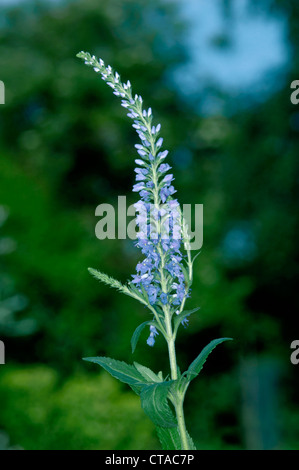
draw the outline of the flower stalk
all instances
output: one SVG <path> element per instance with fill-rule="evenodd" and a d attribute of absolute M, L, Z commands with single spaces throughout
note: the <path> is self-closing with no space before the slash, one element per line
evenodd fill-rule
<path fill-rule="evenodd" d="M 174 178 L 169 164 L 164 162 L 169 152 L 163 148 L 163 139 L 160 135 L 161 124 L 153 125 L 152 108 L 144 109 L 142 96 L 135 94 L 133 98 L 131 82 L 122 83 L 119 75 L 110 65 L 106 66 L 102 60 L 83 51 L 76 55 L 95 70 L 113 91 L 114 95 L 121 98 L 121 104 L 127 111 L 127 116 L 133 120 L 133 127 L 139 136 L 139 142 L 135 145 L 138 155 L 136 160 L 134 192 L 139 193 L 139 199 L 134 205 L 137 211 L 136 222 L 138 229 L 136 245 L 145 257 L 136 265 L 136 272 L 126 286 L 98 271 L 90 269 L 91 273 L 99 280 L 134 298 L 147 306 L 153 317 L 151 321 L 145 322 L 136 329 L 131 340 L 133 352 L 143 327 L 149 325 L 148 345 L 152 347 L 155 343 L 155 337 L 161 333 L 167 343 L 170 367 L 170 379 L 163 380 L 162 371 L 158 375 L 136 362 L 135 367 L 107 358 L 86 358 L 90 361 L 98 363 L 119 380 L 129 384 L 140 397 L 143 408 L 156 425 L 162 445 L 167 449 L 180 449 L 185 450 L 196 449 L 186 429 L 183 406 L 186 391 L 190 382 L 199 372 L 209 353 L 215 346 L 213 342 L 206 347 L 185 373 L 181 375 L 177 365 L 175 342 L 179 325 L 187 326 L 189 315 L 198 309 L 188 312 L 184 311 L 186 301 L 190 295 L 193 276 L 193 264 L 188 226 L 184 218 L 178 201 L 173 197 L 176 191 L 173 185 Z M 174 421 L 167 399 L 172 402 L 177 417 Z M 214 340 L 218 344 L 226 339 Z"/>

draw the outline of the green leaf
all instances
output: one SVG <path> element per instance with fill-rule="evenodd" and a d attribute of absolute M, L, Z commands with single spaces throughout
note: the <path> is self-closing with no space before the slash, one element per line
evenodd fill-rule
<path fill-rule="evenodd" d="M 232 340 L 232 338 L 219 338 L 221 339 L 216 339 L 210 342 L 201 352 L 197 357 L 190 365 L 187 371 L 186 372 L 186 376 L 189 381 L 190 381 L 197 376 L 200 372 L 209 355 L 216 346 L 221 343 L 228 340 Z"/>
<path fill-rule="evenodd" d="M 106 274 L 92 268 L 88 268 L 88 270 L 93 277 L 107 285 L 118 290 L 123 293 L 130 296 L 130 292 L 127 286 L 123 285 L 117 280 Z"/>
<path fill-rule="evenodd" d="M 165 428 L 156 426 L 157 434 L 162 446 L 162 450 L 182 450 L 182 446 L 180 436 L 179 429 L 178 427 L 172 428 Z M 190 436 L 187 431 L 187 435 L 188 445 L 190 450 L 196 450 L 195 444 Z"/>
<path fill-rule="evenodd" d="M 142 283 L 140 283 L 140 287 L 142 291 L 143 297 L 147 303 L 148 304 L 150 304 L 149 300 L 148 295 Z"/>
<path fill-rule="evenodd" d="M 174 320 L 173 319 L 174 328 L 174 332 L 176 333 L 180 324 L 181 324 L 182 320 L 188 316 L 194 313 L 200 309 L 200 307 L 198 307 L 191 310 L 186 310 L 181 312 L 180 314 L 176 315 L 173 316 Z"/>
<path fill-rule="evenodd" d="M 148 303 L 148 299 L 146 298 L 144 298 L 143 293 L 139 292 L 139 291 L 133 283 L 129 283 L 128 286 L 129 291 L 130 293 L 129 295 L 134 298 L 138 300 L 145 305 L 149 304 Z"/>
<path fill-rule="evenodd" d="M 159 371 L 157 375 L 158 375 L 158 376 L 161 380 L 162 382 L 163 380 L 163 375 L 162 371 Z"/>
<path fill-rule="evenodd" d="M 98 364 L 102 367 L 114 377 L 123 382 L 132 386 L 140 385 L 144 385 L 144 378 L 137 370 L 133 365 L 126 364 L 125 362 L 120 361 L 105 357 L 91 357 L 87 358 L 83 358 L 83 360 L 94 363 Z"/>
<path fill-rule="evenodd" d="M 195 445 L 191 437 L 187 431 L 187 438 L 190 451 L 191 450 L 197 450 Z"/>
<path fill-rule="evenodd" d="M 181 268 L 182 269 L 184 276 L 184 278 L 186 282 L 187 287 L 189 285 L 191 280 L 189 278 L 189 274 L 188 269 L 187 271 L 183 264 L 182 263 Z"/>
<path fill-rule="evenodd" d="M 141 333 L 144 328 L 148 325 L 154 325 L 157 329 L 157 323 L 153 321 L 146 321 L 139 325 L 135 330 L 132 336 L 131 341 L 132 353 L 134 353 L 137 344 Z"/>
<path fill-rule="evenodd" d="M 168 402 L 167 397 L 169 389 L 173 382 L 174 381 L 166 381 L 154 384 L 143 387 L 140 395 L 141 399 L 141 405 L 145 412 L 150 418 L 156 426 L 169 428 L 177 426 L 176 421 L 170 408 Z"/>
<path fill-rule="evenodd" d="M 157 434 L 162 446 L 163 451 L 164 450 L 181 450 L 181 442 L 178 427 L 168 428 L 156 426 Z"/>
<path fill-rule="evenodd" d="M 134 362 L 134 365 L 146 381 L 151 383 L 156 382 L 161 383 L 162 381 L 157 374 L 156 374 L 150 369 L 136 362 Z"/>
<path fill-rule="evenodd" d="M 119 281 L 106 274 L 92 268 L 88 268 L 88 270 L 92 276 L 94 276 L 98 281 L 102 282 L 111 287 L 116 289 L 122 293 L 136 299 L 144 305 L 149 305 L 148 298 L 144 289 L 145 295 L 140 293 L 136 287 L 130 282 L 129 286 L 121 284 Z"/>

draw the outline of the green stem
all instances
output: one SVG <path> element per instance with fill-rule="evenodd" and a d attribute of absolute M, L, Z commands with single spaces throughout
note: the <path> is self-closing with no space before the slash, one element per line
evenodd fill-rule
<path fill-rule="evenodd" d="M 177 380 L 178 376 L 177 375 L 177 363 L 176 359 L 175 342 L 173 338 L 171 323 L 170 317 L 168 312 L 166 312 L 165 316 L 166 330 L 168 338 L 167 342 L 169 355 L 170 368 L 171 372 L 171 379 L 173 380 Z"/>
<path fill-rule="evenodd" d="M 171 380 L 177 380 L 178 376 L 177 371 L 177 366 L 174 335 L 173 335 L 170 315 L 168 310 L 166 306 L 165 311 L 165 317 L 166 329 L 168 338 L 167 343 L 168 347 L 171 375 Z M 173 402 L 175 409 L 179 430 L 181 440 L 182 450 L 190 450 L 189 447 L 183 409 L 184 395 L 178 394 L 174 398 Z"/>
<path fill-rule="evenodd" d="M 181 440 L 182 450 L 190 450 L 188 442 L 187 433 L 184 416 L 183 406 L 184 396 L 180 395 L 175 397 L 173 402 L 175 409 L 178 425 Z M 177 367 L 175 347 L 175 342 L 173 338 L 168 341 L 169 361 L 170 359 L 171 376 L 172 380 L 177 380 Z M 165 325 L 167 326 L 168 321 Z"/>
<path fill-rule="evenodd" d="M 188 442 L 187 433 L 184 416 L 183 405 L 183 399 L 181 399 L 179 403 L 175 404 L 175 408 L 178 424 L 180 435 L 182 447 L 182 450 L 190 450 Z"/>

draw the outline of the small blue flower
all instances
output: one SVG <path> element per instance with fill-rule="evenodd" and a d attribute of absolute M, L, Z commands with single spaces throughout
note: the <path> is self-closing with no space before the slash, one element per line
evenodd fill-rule
<path fill-rule="evenodd" d="M 158 153 L 158 157 L 160 161 L 161 160 L 165 159 L 169 152 L 167 151 L 169 150 L 165 150 L 165 151 Z"/>
<path fill-rule="evenodd" d="M 171 168 L 169 164 L 161 164 L 158 169 L 158 172 L 162 173 L 166 173 L 165 172 L 170 170 Z"/>
<path fill-rule="evenodd" d="M 143 188 L 144 190 L 144 183 L 137 183 L 139 184 L 135 184 L 133 187 L 133 192 L 138 192 L 142 190 Z"/>
<path fill-rule="evenodd" d="M 152 347 L 153 345 L 154 347 L 155 341 L 154 337 L 150 334 L 150 335 L 147 340 L 147 344 Z"/>
<path fill-rule="evenodd" d="M 159 334 L 158 333 L 155 327 L 156 326 L 151 325 L 150 328 L 150 335 L 147 340 L 147 344 L 150 346 L 154 346 L 155 340 L 155 336 Z"/>
<path fill-rule="evenodd" d="M 156 144 L 157 148 L 160 148 L 162 146 L 163 142 L 163 138 L 161 137 L 160 137 L 157 142 Z"/>
<path fill-rule="evenodd" d="M 162 181 L 163 183 L 170 184 L 170 182 L 174 179 L 172 174 L 167 174 L 169 175 L 166 175 Z"/>

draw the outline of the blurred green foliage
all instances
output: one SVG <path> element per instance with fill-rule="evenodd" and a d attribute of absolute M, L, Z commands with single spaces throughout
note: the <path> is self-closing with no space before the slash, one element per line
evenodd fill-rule
<path fill-rule="evenodd" d="M 266 421 L 265 427 L 277 426 L 278 438 L 272 446 L 298 448 L 296 423 L 298 398 L 294 392 L 299 384 L 289 359 L 289 345 L 294 338 L 298 305 L 296 286 L 298 275 L 298 113 L 289 100 L 289 83 L 298 69 L 297 59 L 299 12 L 295 0 L 287 2 L 265 2 L 265 12 L 270 15 L 273 9 L 288 15 L 289 39 L 295 58 L 284 78 L 284 86 L 267 100 L 223 115 L 203 116 L 181 99 L 172 82 L 171 75 L 176 66 L 188 61 L 188 52 L 184 47 L 184 28 L 173 2 L 131 0 L 119 1 L 77 0 L 54 5 L 31 1 L 3 11 L 0 32 L 1 79 L 6 84 L 6 104 L 0 108 L 0 269 L 0 337 L 5 341 L 7 365 L 0 370 L 0 428 L 8 432 L 12 443 L 27 449 L 112 449 L 155 448 L 158 444 L 151 424 L 142 412 L 137 398 L 96 368 L 81 361 L 82 356 L 106 355 L 131 362 L 130 339 L 136 326 L 147 319 L 144 309 L 132 300 L 114 293 L 91 278 L 86 269 L 91 265 L 125 282 L 133 273 L 139 254 L 130 240 L 97 240 L 93 231 L 97 221 L 94 213 L 97 205 L 106 202 L 117 205 L 117 195 L 126 195 L 129 204 L 135 201 L 132 193 L 135 135 L 117 99 L 99 82 L 100 78 L 74 57 L 79 50 L 87 50 L 112 64 L 153 109 L 169 151 L 180 203 L 204 203 L 204 246 L 195 266 L 193 293 L 187 307 L 202 307 L 190 320 L 190 328 L 180 331 L 178 339 L 178 357 L 182 371 L 194 358 L 200 349 L 214 337 L 228 336 L 236 339 L 209 359 L 202 376 L 192 385 L 186 404 L 187 425 L 199 448 L 244 448 L 249 446 L 246 416 L 248 380 L 240 375 L 240 363 L 246 371 L 247 356 L 271 356 L 281 383 L 268 392 L 278 396 L 281 409 L 275 409 L 275 424 L 263 418 L 263 411 L 256 411 L 257 422 Z M 133 358 L 157 370 L 168 370 L 166 349 L 159 337 L 153 350 L 146 345 L 144 333 Z M 267 401 L 256 385 L 258 406 L 249 396 L 249 405 L 263 410 Z"/>
<path fill-rule="evenodd" d="M 5 425 L 6 430 L 13 435 L 16 442 L 22 442 L 22 446 L 26 449 L 37 450 L 50 449 L 54 450 L 101 449 L 152 449 L 159 448 L 158 442 L 153 438 L 153 426 L 149 419 L 145 419 L 138 397 L 128 391 L 124 391 L 116 382 L 105 374 L 95 377 L 84 375 L 74 375 L 61 386 L 57 372 L 50 368 L 43 365 L 20 368 L 9 367 L 1 375 L 0 401 L 7 405 L 1 411 L 0 425 Z"/>

